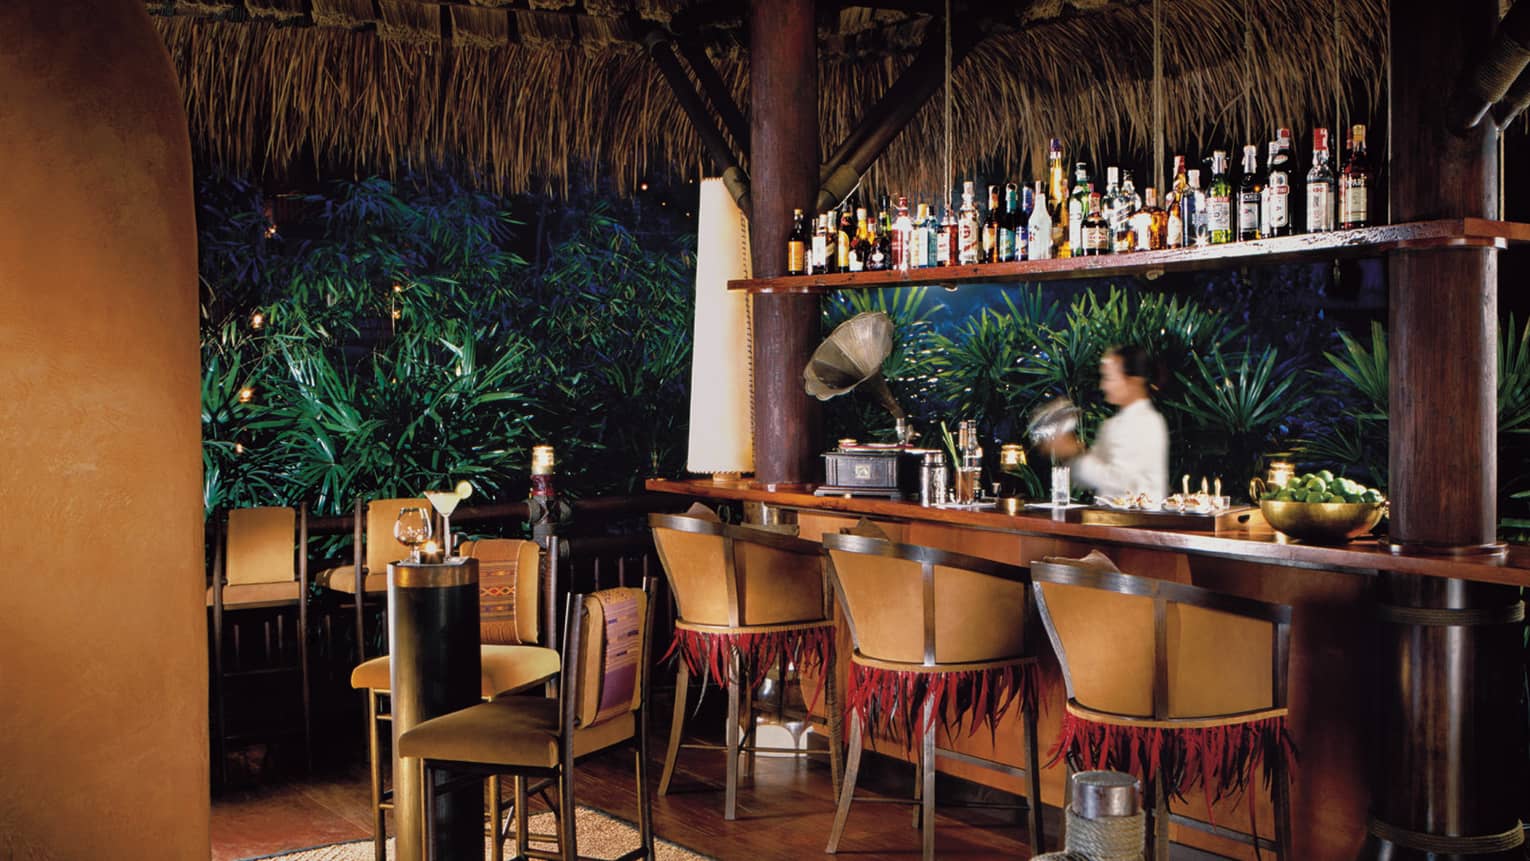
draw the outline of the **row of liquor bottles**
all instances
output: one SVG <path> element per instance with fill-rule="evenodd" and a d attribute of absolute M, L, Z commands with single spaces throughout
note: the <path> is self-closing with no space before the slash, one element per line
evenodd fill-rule
<path fill-rule="evenodd" d="M 1210 182 L 1203 186 L 1200 169 L 1187 169 L 1185 157 L 1175 156 L 1173 185 L 1162 198 L 1152 186 L 1139 195 L 1130 172 L 1109 166 L 1103 191 L 1099 190 L 1085 162 L 1076 163 L 1071 187 L 1066 181 L 1060 141 L 1052 139 L 1049 154 L 1050 183 L 989 185 L 986 214 L 977 206 L 975 182 L 965 182 L 960 209 L 947 208 L 940 219 L 922 202 L 911 213 L 907 197 L 899 197 L 894 211 L 885 195 L 874 218 L 863 208 L 845 208 L 810 219 L 797 209 L 788 243 L 788 274 L 821 274 L 1044 259 L 1219 244 L 1295 234 L 1301 225 L 1309 233 L 1370 225 L 1371 172 L 1366 155 L 1365 126 L 1351 128 L 1346 162 L 1336 170 L 1330 160 L 1327 128 L 1314 129 L 1311 168 L 1300 171 L 1289 129 L 1280 129 L 1261 169 L 1257 145 L 1244 146 L 1241 172 L 1235 184 L 1225 150 L 1212 153 Z"/>

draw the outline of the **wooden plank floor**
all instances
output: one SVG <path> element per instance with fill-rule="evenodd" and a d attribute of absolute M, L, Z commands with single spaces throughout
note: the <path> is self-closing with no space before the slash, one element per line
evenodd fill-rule
<path fill-rule="evenodd" d="M 709 751 L 682 751 L 671 794 L 654 802 L 656 831 L 661 837 L 725 861 L 790 861 L 823 855 L 836 804 L 826 762 L 759 756 L 756 775 L 740 786 L 738 819 L 730 823 L 722 818 L 723 754 Z M 370 836 L 369 794 L 364 762 L 347 765 L 339 772 L 215 796 L 212 820 L 212 861 L 230 861 L 326 843 Z M 1020 859 L 1031 854 L 1017 813 L 948 809 L 938 813 L 937 852 L 941 859 Z M 885 804 L 858 804 L 853 807 L 839 853 L 847 859 L 918 859 L 920 840 L 908 807 Z M 629 820 L 635 819 L 636 807 L 630 756 L 617 752 L 598 756 L 579 764 L 578 801 Z M 902 764 L 875 767 L 869 755 L 862 773 L 862 790 L 886 796 L 911 794 L 913 772 Z M 651 750 L 655 788 L 667 727 L 656 726 Z M 1049 820 L 1051 842 L 1056 843 L 1058 831 Z"/>

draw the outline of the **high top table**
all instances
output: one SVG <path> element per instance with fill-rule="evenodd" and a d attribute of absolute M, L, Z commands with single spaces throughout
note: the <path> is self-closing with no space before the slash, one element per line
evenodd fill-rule
<path fill-rule="evenodd" d="M 441 563 L 398 562 L 388 565 L 388 591 L 396 858 L 400 861 L 422 861 L 429 857 L 451 859 L 483 856 L 483 790 L 478 782 L 468 782 L 437 796 L 428 855 L 422 814 L 423 785 L 418 759 L 398 757 L 398 737 L 419 723 L 481 702 L 478 563 L 474 558 L 454 558 Z M 447 773 L 436 771 L 437 786 L 446 783 Z"/>

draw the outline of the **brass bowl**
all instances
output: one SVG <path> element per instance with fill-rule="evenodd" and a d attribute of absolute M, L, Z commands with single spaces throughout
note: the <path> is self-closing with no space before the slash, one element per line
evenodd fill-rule
<path fill-rule="evenodd" d="M 1291 537 L 1314 543 L 1343 543 L 1373 530 L 1386 510 L 1386 503 L 1310 503 L 1287 501 L 1263 500 L 1258 503 L 1265 518 L 1273 528 Z"/>

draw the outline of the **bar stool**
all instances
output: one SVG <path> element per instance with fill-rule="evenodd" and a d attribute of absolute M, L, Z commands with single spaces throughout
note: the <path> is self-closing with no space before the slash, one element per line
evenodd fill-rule
<path fill-rule="evenodd" d="M 394 537 L 393 527 L 401 509 L 410 506 L 430 507 L 424 498 L 379 499 L 366 502 L 358 498 L 353 511 L 353 565 L 324 569 L 313 578 L 321 588 L 353 597 L 357 663 L 365 661 L 365 607 L 367 596 L 385 596 L 387 589 L 387 564 L 408 557 L 411 551 Z"/>
<path fill-rule="evenodd" d="M 574 791 L 576 759 L 621 745 L 634 752 L 640 846 L 615 860 L 654 858 L 651 799 L 647 786 L 647 701 L 653 581 L 650 577 L 642 589 L 616 588 L 570 597 L 564 628 L 562 667 L 556 698 L 502 697 L 424 722 L 399 737 L 400 755 L 419 759 L 424 786 L 433 786 L 433 768 L 489 775 L 493 784 L 499 774 L 514 774 L 516 819 L 515 858 L 578 858 Z M 559 855 L 529 848 L 525 810 L 528 778 L 551 778 L 559 784 Z M 422 801 L 427 846 L 433 819 L 431 804 L 434 793 L 425 792 Z"/>
<path fill-rule="evenodd" d="M 920 742 L 915 804 L 919 806 L 924 860 L 934 859 L 935 764 L 938 755 L 1028 779 L 1026 807 L 1033 851 L 1043 850 L 1036 714 L 1036 661 L 1026 639 L 1030 581 L 1026 569 L 988 560 L 856 534 L 825 534 L 822 539 L 831 579 L 854 642 L 848 708 L 851 721 L 850 758 L 826 852 L 836 852 L 852 804 L 866 723 L 886 733 L 901 733 L 908 744 Z M 952 734 L 968 719 L 972 733 L 984 722 L 992 729 L 1012 706 L 1020 710 L 1027 752 L 1025 769 L 953 751 L 936 749 L 936 722 L 945 723 Z"/>
<path fill-rule="evenodd" d="M 1068 695 L 1065 723 L 1052 755 L 1084 768 L 1125 771 L 1139 776 L 1150 799 L 1149 842 L 1155 860 L 1168 861 L 1170 820 L 1289 857 L 1291 827 L 1288 773 L 1294 753 L 1287 727 L 1287 685 L 1291 608 L 1176 583 L 1122 574 L 1103 555 L 1095 553 L 1083 560 L 1047 560 L 1033 563 L 1031 569 L 1040 614 L 1062 667 Z M 1170 813 L 1167 800 L 1200 787 L 1210 804 L 1243 793 L 1260 770 L 1275 804 L 1275 842 Z"/>
<path fill-rule="evenodd" d="M 486 701 L 506 691 L 522 688 L 559 672 L 559 652 L 540 645 L 539 606 L 541 552 L 537 542 L 507 539 L 464 541 L 460 546 L 461 554 L 479 559 L 481 694 Z M 366 691 L 368 704 L 368 734 L 375 858 L 385 859 L 386 830 L 385 811 L 393 808 L 389 792 L 384 792 L 381 744 L 384 724 L 391 719 L 380 710 L 381 697 L 388 695 L 391 684 L 391 657 L 385 654 L 358 665 L 351 673 L 351 688 Z M 498 781 L 490 781 L 491 827 L 497 831 L 502 817 Z M 496 840 L 494 861 L 498 861 L 500 843 Z"/>
<path fill-rule="evenodd" d="M 818 544 L 767 530 L 722 524 L 703 506 L 695 515 L 650 514 L 649 519 L 657 550 L 677 605 L 674 639 L 666 656 L 678 654 L 674 712 L 659 794 L 667 794 L 681 747 L 727 751 L 724 819 L 736 819 L 739 755 L 768 752 L 808 755 L 821 753 L 790 748 L 766 748 L 755 745 L 753 695 L 771 666 L 781 665 L 784 698 L 785 666 L 815 667 L 820 675 L 829 722 L 831 778 L 837 787 L 840 775 L 841 739 L 838 700 L 834 685 L 834 628 L 822 569 L 821 552 Z M 726 745 L 682 744 L 686 699 L 692 675 L 713 679 L 728 690 Z M 749 728 L 740 736 L 741 713 Z M 816 692 L 808 705 L 816 704 Z"/>
<path fill-rule="evenodd" d="M 227 745 L 230 738 L 226 698 L 228 680 L 239 676 L 269 677 L 273 669 L 297 674 L 301 703 L 301 728 L 306 766 L 312 767 L 311 699 L 307 642 L 307 555 L 307 509 L 305 504 L 296 512 L 290 507 L 262 507 L 230 509 L 216 524 L 222 534 L 215 541 L 214 573 L 205 597 L 210 612 L 212 638 L 211 671 L 214 728 L 213 736 L 220 782 L 227 784 Z M 262 622 L 267 657 L 290 656 L 289 639 L 295 646 L 296 658 L 288 664 L 230 671 L 226 662 L 224 636 L 227 613 L 284 607 L 295 608 L 296 622 L 288 633 L 280 615 L 275 616 L 275 632 L 270 620 Z M 237 651 L 241 639 L 236 624 L 233 639 Z"/>

